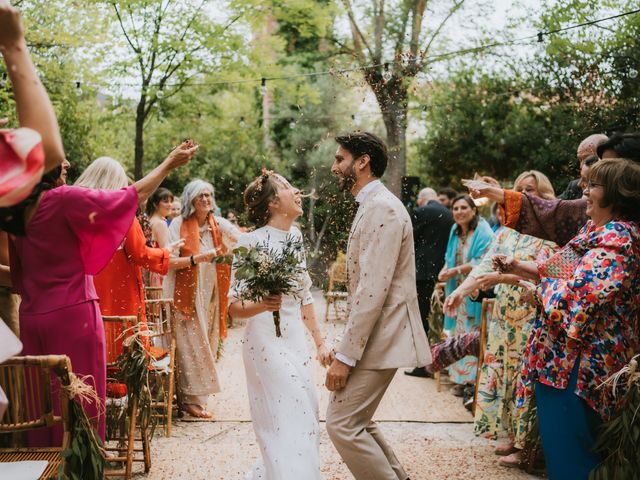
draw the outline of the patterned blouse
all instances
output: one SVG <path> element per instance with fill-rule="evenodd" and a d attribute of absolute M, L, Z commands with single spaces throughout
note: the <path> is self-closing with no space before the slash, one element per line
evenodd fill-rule
<path fill-rule="evenodd" d="M 580 361 L 576 393 L 606 421 L 618 408 L 624 395 L 613 396 L 611 389 L 597 386 L 628 363 L 638 348 L 638 316 L 640 312 L 640 231 L 636 223 L 612 221 L 599 228 L 589 221 L 575 237 L 561 250 L 539 266 L 541 282 L 538 288 L 542 311 L 535 321 L 523 358 L 522 382 L 517 389 L 519 406 L 530 392 L 535 381 L 561 389 L 567 388 L 568 379 L 576 360 Z"/>

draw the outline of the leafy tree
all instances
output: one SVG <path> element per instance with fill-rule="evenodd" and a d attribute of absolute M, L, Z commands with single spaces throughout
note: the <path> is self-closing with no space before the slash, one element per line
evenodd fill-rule
<path fill-rule="evenodd" d="M 437 184 L 459 186 L 458 180 L 477 172 L 491 175 L 508 182 L 523 170 L 534 168 L 548 174 L 558 191 L 562 191 L 569 180 L 577 175 L 576 148 L 582 139 L 593 133 L 607 133 L 638 130 L 639 85 L 636 79 L 638 74 L 640 15 L 621 18 L 600 27 L 586 27 L 572 32 L 546 36 L 543 49 L 525 60 L 504 61 L 500 67 L 482 71 L 478 59 L 470 59 L 446 80 L 436 84 L 433 91 L 423 95 L 427 130 L 425 136 L 417 142 L 418 160 L 412 164 L 413 171 Z M 602 2 L 598 3 L 564 0 L 547 4 L 534 24 L 539 30 L 546 31 L 632 9 L 632 2 Z"/>
<path fill-rule="evenodd" d="M 412 81 L 430 62 L 430 56 L 441 40 L 443 31 L 454 15 L 462 9 L 466 0 L 443 0 L 433 9 L 427 0 L 376 1 L 340 0 L 348 19 L 351 32 L 351 41 L 347 43 L 338 39 L 339 46 L 353 57 L 363 69 L 364 79 L 374 93 L 384 120 L 391 157 L 387 178 L 392 189 L 396 194 L 400 194 L 401 178 L 406 172 L 407 139 L 406 135 L 409 92 Z"/>
<path fill-rule="evenodd" d="M 123 59 L 116 62 L 112 70 L 120 78 L 134 76 L 138 82 L 138 96 L 135 118 L 134 176 L 139 179 L 143 174 L 145 123 L 158 103 L 175 95 L 191 82 L 196 82 L 203 77 L 202 73 L 234 62 L 234 58 L 227 52 L 239 52 L 242 46 L 241 39 L 229 29 L 240 17 L 236 16 L 220 24 L 215 23 L 205 10 L 207 0 L 150 0 L 110 0 L 101 3 L 109 6 L 114 15 L 128 50 Z"/>
<path fill-rule="evenodd" d="M 90 72 L 94 52 L 91 47 L 104 41 L 103 34 L 105 23 L 92 5 L 65 0 L 50 2 L 42 0 L 24 0 L 16 3 L 22 12 L 27 43 L 32 57 L 55 108 L 67 157 L 72 162 L 72 174 L 86 166 L 99 149 L 100 144 L 94 135 L 94 128 L 102 112 L 102 107 L 96 101 L 96 90 L 91 86 L 95 79 Z M 5 65 L 1 64 L 0 72 L 0 115 L 8 117 L 12 125 L 16 125 L 15 110 L 10 86 L 6 80 Z"/>

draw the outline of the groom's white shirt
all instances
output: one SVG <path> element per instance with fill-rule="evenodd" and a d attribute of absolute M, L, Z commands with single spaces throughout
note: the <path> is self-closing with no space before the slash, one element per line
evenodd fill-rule
<path fill-rule="evenodd" d="M 369 193 L 378 185 L 382 183 L 380 180 L 374 180 L 365 185 L 356 196 L 355 200 L 358 204 L 362 204 L 366 198 Z M 349 366 L 353 367 L 356 365 L 357 361 L 338 352 L 336 352 L 336 358 L 343 363 Z"/>

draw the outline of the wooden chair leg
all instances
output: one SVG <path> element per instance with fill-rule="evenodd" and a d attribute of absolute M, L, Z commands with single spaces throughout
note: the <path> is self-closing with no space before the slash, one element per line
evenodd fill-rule
<path fill-rule="evenodd" d="M 174 375 L 172 369 L 169 374 L 168 390 L 167 395 L 166 404 L 167 414 L 167 418 L 166 422 L 167 424 L 166 429 L 166 433 L 167 437 L 171 437 L 172 433 L 173 404 L 174 388 Z"/>
<path fill-rule="evenodd" d="M 148 428 L 141 429 L 141 435 L 142 445 L 144 464 L 144 469 L 145 473 L 149 473 L 151 466 L 151 457 L 150 448 L 149 435 Z"/>
<path fill-rule="evenodd" d="M 125 473 L 125 479 L 130 480 L 132 476 L 132 468 L 135 451 L 134 452 L 135 444 L 135 437 L 137 422 L 137 418 L 138 398 L 133 396 L 130 412 L 129 427 L 127 445 L 127 449 Z"/>

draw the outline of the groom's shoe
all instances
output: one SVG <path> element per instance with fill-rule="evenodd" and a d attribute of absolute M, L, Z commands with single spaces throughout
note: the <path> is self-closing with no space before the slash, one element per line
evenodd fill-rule
<path fill-rule="evenodd" d="M 404 373 L 407 375 L 416 377 L 427 378 L 433 378 L 432 374 L 426 371 L 427 370 L 423 367 L 417 367 L 412 370 L 406 370 Z"/>

